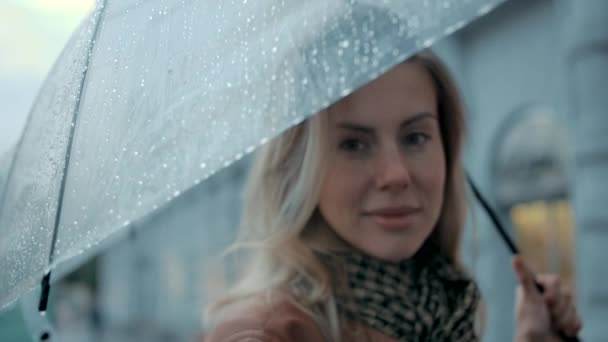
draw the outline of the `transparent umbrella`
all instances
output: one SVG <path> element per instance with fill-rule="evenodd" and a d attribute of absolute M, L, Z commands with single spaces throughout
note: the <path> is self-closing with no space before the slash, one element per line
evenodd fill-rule
<path fill-rule="evenodd" d="M 0 194 L 3 194 L 8 179 L 8 175 L 12 162 L 14 155 L 14 148 L 12 148 L 0 155 Z"/>
<path fill-rule="evenodd" d="M 79 263 L 73 260 L 84 260 L 125 235 L 127 228 L 164 208 L 182 193 L 251 152 L 289 127 L 301 121 L 371 80 L 417 51 L 464 26 L 469 21 L 488 12 L 503 0 L 356 1 L 352 0 L 269 1 L 107 0 L 98 2 L 96 8 L 75 33 L 50 73 L 33 107 L 0 201 L 0 308 L 7 306 L 43 281 L 42 298 L 47 293 L 49 280 L 61 278 L 56 266 Z"/>

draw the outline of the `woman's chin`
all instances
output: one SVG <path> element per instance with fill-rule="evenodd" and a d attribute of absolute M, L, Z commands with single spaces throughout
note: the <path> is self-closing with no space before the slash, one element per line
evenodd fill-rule
<path fill-rule="evenodd" d="M 373 257 L 384 260 L 393 262 L 397 262 L 405 260 L 410 258 L 416 254 L 419 249 L 421 244 L 416 246 L 385 246 L 383 249 L 382 246 L 371 246 L 368 248 L 364 248 L 363 252 Z"/>

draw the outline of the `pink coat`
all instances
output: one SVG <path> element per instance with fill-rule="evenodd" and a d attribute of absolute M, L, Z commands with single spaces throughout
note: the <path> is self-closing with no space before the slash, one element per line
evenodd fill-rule
<path fill-rule="evenodd" d="M 202 342 L 327 342 L 316 323 L 308 315 L 292 304 L 285 294 L 274 295 L 269 303 L 265 296 L 259 296 L 239 302 L 228 307 L 223 314 L 218 324 Z M 363 328 L 370 342 L 397 342 L 396 340 L 372 328 Z"/>

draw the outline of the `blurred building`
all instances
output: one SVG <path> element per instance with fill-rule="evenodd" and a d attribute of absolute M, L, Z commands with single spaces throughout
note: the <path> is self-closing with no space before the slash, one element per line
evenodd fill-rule
<path fill-rule="evenodd" d="M 584 341 L 604 341 L 608 333 L 608 268 L 605 264 L 608 260 L 608 211 L 605 206 L 608 201 L 608 138 L 605 134 L 608 130 L 608 48 L 608 2 L 599 0 L 591 1 L 538 0 L 530 1 L 512 0 L 507 2 L 489 14 L 439 44 L 435 48 L 452 69 L 465 97 L 468 111 L 468 137 L 465 163 L 473 177 L 495 205 L 535 271 L 558 273 L 576 288 L 577 300 L 585 326 L 582 335 Z M 476 208 L 470 218 L 464 251 L 481 285 L 487 305 L 486 341 L 512 341 L 513 323 L 514 277 L 510 269 L 509 253 L 483 212 Z"/>

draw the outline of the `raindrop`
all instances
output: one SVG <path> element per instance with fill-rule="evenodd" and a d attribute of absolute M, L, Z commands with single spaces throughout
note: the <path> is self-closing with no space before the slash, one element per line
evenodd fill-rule
<path fill-rule="evenodd" d="M 343 90 L 342 89 L 341 96 L 342 97 L 344 97 L 348 95 L 352 92 L 352 89 L 348 88 L 347 88 Z"/>
<path fill-rule="evenodd" d="M 168 166 L 165 162 L 164 164 L 163 162 L 162 167 L 166 169 Z"/>
<path fill-rule="evenodd" d="M 424 48 L 428 48 L 429 47 L 433 44 L 435 40 L 432 38 L 425 40 L 422 45 Z"/>
<path fill-rule="evenodd" d="M 450 35 L 454 33 L 457 29 L 457 27 L 458 26 L 454 25 L 449 27 L 445 30 L 445 34 L 447 35 Z"/>
<path fill-rule="evenodd" d="M 174 197 L 176 197 L 180 195 L 180 191 L 175 191 L 173 194 Z"/>
<path fill-rule="evenodd" d="M 493 8 L 492 4 L 488 4 L 486 5 L 485 5 L 481 8 L 480 8 L 479 12 L 478 12 L 480 16 L 482 16 L 486 14 L 491 11 L 492 7 Z"/>
<path fill-rule="evenodd" d="M 74 225 L 78 225 L 78 221 L 75 220 L 73 223 Z"/>
<path fill-rule="evenodd" d="M 206 163 L 201 163 L 200 166 L 201 169 L 207 168 L 205 167 L 207 166 Z"/>
<path fill-rule="evenodd" d="M 344 48 L 348 48 L 350 44 L 349 40 L 344 40 L 339 43 L 340 47 Z"/>

